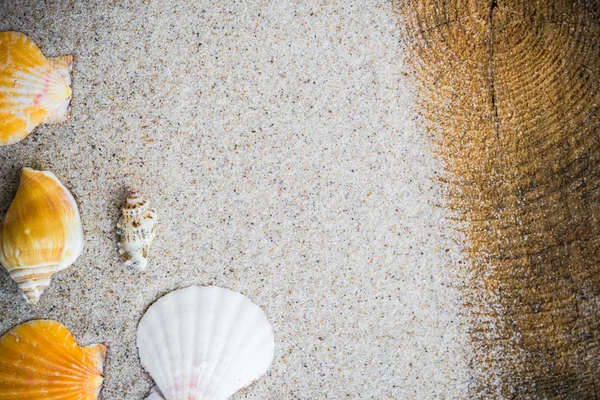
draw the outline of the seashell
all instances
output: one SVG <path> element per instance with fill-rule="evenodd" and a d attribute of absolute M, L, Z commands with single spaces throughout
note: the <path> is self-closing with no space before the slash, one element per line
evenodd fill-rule
<path fill-rule="evenodd" d="M 69 267 L 81 255 L 83 248 L 83 232 L 78 207 L 72 195 L 51 172 L 33 170 L 25 167 L 22 172 L 20 184 L 15 197 L 7 212 L 0 231 L 0 262 L 19 286 L 28 302 L 32 304 L 36 304 L 45 287 L 49 285 L 51 277 L 54 273 Z"/>
<path fill-rule="evenodd" d="M 36 126 L 42 123 L 53 123 L 66 120 L 69 115 L 68 111 L 71 95 L 70 80 L 70 73 L 72 66 L 72 56 L 47 59 L 35 43 L 24 34 L 16 32 L 0 32 L 0 89 L 0 145 L 8 145 L 16 142 L 28 136 Z"/>
<path fill-rule="evenodd" d="M 147 260 L 150 246 L 156 235 L 157 215 L 155 209 L 151 207 L 149 202 L 138 190 L 134 190 L 129 195 L 126 203 L 122 210 L 122 215 L 117 223 L 118 245 L 119 252 L 125 265 L 132 266 L 140 270 L 145 270 L 147 267 Z"/>
<path fill-rule="evenodd" d="M 150 394 L 149 395 L 145 400 L 164 400 L 164 397 L 160 394 L 159 390 L 155 387 L 153 387 Z"/>
<path fill-rule="evenodd" d="M 89 400 L 98 399 L 103 381 L 103 365 L 106 353 L 106 346 L 100 344 L 84 347 L 80 347 L 66 327 L 56 321 L 46 320 L 35 320 L 17 326 L 5 334 L 0 339 L 0 399 L 18 400 L 22 399 Z"/>
<path fill-rule="evenodd" d="M 53 68 L 58 72 L 65 81 L 66 84 L 70 87 L 72 82 L 71 79 L 71 75 L 73 63 L 73 55 L 54 58 L 49 58 L 48 61 Z M 62 103 L 57 109 L 53 110 L 43 122 L 45 124 L 52 124 L 66 121 L 70 116 L 70 103 L 71 99 L 70 97 Z"/>
<path fill-rule="evenodd" d="M 147 399 L 177 400 L 182 399 L 223 400 L 264 375 L 270 366 L 274 356 L 274 337 L 273 330 L 264 312 L 248 298 L 239 293 L 218 287 L 203 287 L 194 286 L 169 293 L 151 306 L 140 321 L 137 332 L 137 343 L 141 363 L 155 381 L 157 386 Z"/>

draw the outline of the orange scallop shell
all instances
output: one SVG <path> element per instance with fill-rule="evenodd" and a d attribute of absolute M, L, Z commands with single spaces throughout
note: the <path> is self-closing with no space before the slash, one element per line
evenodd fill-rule
<path fill-rule="evenodd" d="M 98 399 L 103 380 L 102 371 L 107 347 L 101 344 L 84 347 L 80 347 L 66 327 L 56 321 L 46 320 L 36 320 L 19 325 L 0 337 L 0 399 L 23 400 L 55 399 L 68 400 L 89 400 Z"/>
<path fill-rule="evenodd" d="M 68 106 L 71 94 L 71 89 L 69 85 L 72 57 L 63 57 L 56 59 L 47 59 L 35 43 L 22 33 L 14 32 L 0 32 L 0 145 L 8 145 L 16 142 L 24 138 L 32 132 L 35 127 L 44 122 L 52 123 L 66 119 L 68 115 Z"/>

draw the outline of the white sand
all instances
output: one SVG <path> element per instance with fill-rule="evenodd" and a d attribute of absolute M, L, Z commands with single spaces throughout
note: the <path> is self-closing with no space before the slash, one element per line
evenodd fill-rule
<path fill-rule="evenodd" d="M 101 341 L 110 347 L 103 394 L 105 399 L 142 399 L 152 386 L 150 378 L 139 365 L 135 340 L 136 325 L 147 306 L 164 293 L 193 284 L 213 284 L 241 291 L 266 310 L 276 332 L 276 356 L 270 373 L 235 399 L 418 399 L 463 397 L 470 377 L 468 339 L 457 286 L 462 283 L 459 252 L 435 176 L 441 170 L 428 149 L 425 135 L 415 128 L 406 79 L 402 73 L 402 51 L 391 5 L 384 1 L 182 1 L 41 1 L 3 0 L 0 4 L 0 30 L 20 30 L 34 39 L 48 57 L 75 53 L 73 115 L 65 125 L 42 127 L 18 144 L 0 149 L 0 209 L 6 211 L 16 190 L 20 167 L 42 164 L 57 175 L 79 201 L 86 238 L 84 254 L 71 268 L 56 275 L 37 307 L 27 307 L 6 272 L 0 275 L 0 332 L 33 318 L 52 318 L 67 325 L 82 345 Z M 159 211 L 160 231 L 151 252 L 150 271 L 141 275 L 117 263 L 115 224 L 129 184 L 139 184 Z"/>

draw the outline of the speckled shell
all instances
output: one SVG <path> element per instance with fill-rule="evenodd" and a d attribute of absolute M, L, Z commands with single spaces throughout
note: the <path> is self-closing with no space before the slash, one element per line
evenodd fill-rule
<path fill-rule="evenodd" d="M 0 32 L 0 145 L 8 145 L 16 142 L 28 136 L 38 124 L 59 122 L 68 118 L 68 109 L 71 95 L 70 80 L 70 73 L 72 65 L 72 57 L 68 56 L 55 59 L 47 59 L 33 41 L 22 33 L 14 32 Z"/>
<path fill-rule="evenodd" d="M 19 325 L 0 337 L 0 400 L 37 400 L 41 399 L 56 400 L 91 400 L 98 399 L 103 381 L 102 370 L 107 347 L 101 344 L 80 348 L 72 335 L 61 323 L 48 320 L 36 320 Z"/>
<path fill-rule="evenodd" d="M 77 205 L 72 195 L 51 172 L 33 170 L 29 168 L 23 168 L 21 179 L 17 193 L 7 212 L 0 231 L 0 262 L 19 286 L 28 302 L 34 305 L 38 301 L 43 291 L 50 283 L 51 276 L 55 273 L 69 267 L 82 253 L 84 243 L 82 226 Z"/>
<path fill-rule="evenodd" d="M 203 287 L 194 286 L 172 292 L 161 298 L 149 308 L 139 323 L 137 334 L 137 343 L 141 363 L 158 385 L 146 399 L 187 400 L 224 400 L 264 375 L 271 365 L 274 355 L 274 337 L 273 330 L 262 309 L 240 293 L 217 287 Z"/>
<path fill-rule="evenodd" d="M 147 267 L 147 262 L 150 246 L 156 235 L 157 219 L 157 214 L 154 208 L 151 207 L 149 202 L 139 191 L 135 190 L 130 193 L 125 205 L 122 209 L 122 215 L 117 223 L 118 247 L 121 258 L 125 265 L 132 266 L 139 270 L 145 270 Z"/>

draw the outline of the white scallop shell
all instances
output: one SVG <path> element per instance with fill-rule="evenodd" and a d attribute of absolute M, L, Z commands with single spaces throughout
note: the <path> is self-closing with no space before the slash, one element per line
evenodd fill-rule
<path fill-rule="evenodd" d="M 137 332 L 137 344 L 142 365 L 151 375 L 157 386 L 147 399 L 178 400 L 182 399 L 223 400 L 264 375 L 271 365 L 274 355 L 274 337 L 273 330 L 264 312 L 248 298 L 237 292 L 217 287 L 203 287 L 194 286 L 169 293 L 151 306 L 140 321 Z"/>
<path fill-rule="evenodd" d="M 160 393 L 156 387 L 154 387 L 149 395 L 145 400 L 164 400 L 164 398 Z"/>
<path fill-rule="evenodd" d="M 130 194 L 125 205 L 122 209 L 122 215 L 117 223 L 118 247 L 120 255 L 125 265 L 132 266 L 140 270 L 145 270 L 147 266 L 147 260 L 150 246 L 156 235 L 157 214 L 154 208 L 151 207 L 148 200 L 138 191 L 134 190 Z"/>

